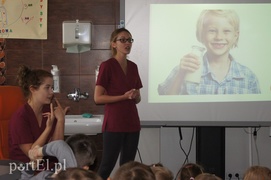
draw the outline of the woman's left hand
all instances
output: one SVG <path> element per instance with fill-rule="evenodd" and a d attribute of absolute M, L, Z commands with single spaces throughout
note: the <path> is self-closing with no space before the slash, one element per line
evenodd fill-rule
<path fill-rule="evenodd" d="M 53 108 L 53 113 L 57 120 L 63 120 L 64 122 L 65 116 L 70 107 L 66 107 L 63 109 L 61 105 L 57 99 L 55 97 L 55 101 L 57 105 L 57 106 Z"/>
<path fill-rule="evenodd" d="M 135 99 L 136 103 L 139 103 L 141 100 L 141 98 L 139 89 L 133 89 L 132 92 L 131 99 Z"/>

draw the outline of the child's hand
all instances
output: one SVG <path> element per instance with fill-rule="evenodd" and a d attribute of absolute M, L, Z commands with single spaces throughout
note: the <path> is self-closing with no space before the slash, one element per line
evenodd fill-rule
<path fill-rule="evenodd" d="M 33 161 L 34 161 L 38 159 L 42 159 L 43 156 L 42 151 L 42 147 L 41 147 L 37 145 L 38 146 L 36 146 L 28 151 L 28 156 L 32 162 Z"/>
<path fill-rule="evenodd" d="M 197 70 L 198 68 L 199 70 L 200 64 L 201 66 L 199 59 L 199 57 L 191 53 L 186 55 L 180 60 L 180 69 L 184 71 L 193 72 Z"/>

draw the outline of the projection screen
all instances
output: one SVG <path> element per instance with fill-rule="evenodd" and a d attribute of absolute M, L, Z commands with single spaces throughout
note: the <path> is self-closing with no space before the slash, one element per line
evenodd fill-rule
<path fill-rule="evenodd" d="M 271 2 L 267 1 L 256 2 L 242 1 L 233 1 L 232 3 L 220 1 L 198 1 L 176 0 L 142 0 L 138 1 L 130 0 L 125 0 L 125 27 L 131 32 L 134 39 L 132 50 L 128 58 L 137 64 L 143 84 L 141 91 L 142 100 L 138 105 L 138 109 L 142 125 L 183 126 L 271 126 L 271 51 L 270 47 L 271 37 L 271 26 L 269 19 L 271 16 Z M 210 48 L 206 43 L 200 42 L 196 35 L 198 27 L 197 24 L 202 12 L 211 10 L 227 10 L 234 11 L 237 15 L 239 19 L 238 40 L 235 46 L 228 50 L 231 57 L 229 69 L 221 69 L 212 71 L 211 60 L 213 56 L 208 56 Z M 207 60 L 206 68 L 211 70 L 210 76 L 214 74 L 224 74 L 223 78 L 213 77 L 219 88 L 210 92 L 206 91 L 208 85 L 204 85 L 202 74 L 202 81 L 191 86 L 194 93 L 187 92 L 190 86 L 185 84 L 185 75 L 181 78 L 183 83 L 181 86 L 184 90 L 178 89 L 178 94 L 162 93 L 159 90 L 159 86 L 165 82 L 172 72 L 173 68 L 179 68 L 181 60 L 185 55 L 191 53 L 191 49 L 194 45 L 203 47 Z M 236 82 L 229 83 L 232 79 L 231 68 L 240 70 L 240 68 L 234 68 L 234 62 L 240 67 L 244 68 L 247 73 L 244 73 L 244 83 L 238 80 L 239 76 L 234 78 L 240 82 L 239 87 L 248 84 L 246 88 L 242 87 L 242 90 L 230 87 Z M 212 42 L 219 49 L 231 40 L 221 37 L 216 37 L 221 44 Z M 208 30 L 209 34 L 220 32 L 219 27 L 212 27 L 212 23 Z M 231 31 L 223 27 L 222 32 L 225 34 Z M 228 23 L 229 26 L 235 26 L 231 23 Z M 253 83 L 247 82 L 253 79 Z M 205 63 L 201 62 L 202 67 Z M 246 90 L 250 88 L 254 90 Z"/>

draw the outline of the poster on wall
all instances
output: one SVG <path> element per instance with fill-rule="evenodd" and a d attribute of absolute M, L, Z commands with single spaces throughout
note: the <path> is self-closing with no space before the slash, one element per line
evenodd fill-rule
<path fill-rule="evenodd" d="M 0 0 L 0 38 L 21 39 L 47 39 L 47 16 L 48 0 Z"/>

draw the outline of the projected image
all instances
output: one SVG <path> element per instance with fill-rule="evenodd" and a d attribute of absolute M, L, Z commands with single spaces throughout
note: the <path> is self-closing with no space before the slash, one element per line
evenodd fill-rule
<path fill-rule="evenodd" d="M 158 91 L 160 95 L 176 95 L 181 94 L 181 95 L 214 94 L 256 94 L 260 93 L 259 81 L 254 73 L 247 67 L 241 64 L 231 55 L 230 50 L 238 46 L 238 40 L 240 31 L 239 26 L 239 18 L 237 14 L 234 10 L 203 10 L 198 19 L 196 32 L 197 40 L 202 43 L 205 47 L 193 46 L 191 53 L 185 55 L 181 58 L 180 62 L 171 72 L 165 81 L 158 86 Z"/>
<path fill-rule="evenodd" d="M 149 67 L 150 71 L 149 78 L 149 102 L 195 102 L 218 101 L 247 101 L 270 100 L 270 87 L 271 81 L 265 77 L 271 76 L 269 68 L 271 65 L 271 52 L 268 48 L 268 43 L 271 39 L 270 31 L 271 27 L 264 22 L 271 9 L 270 5 L 232 4 L 191 5 L 153 4 L 150 7 L 150 18 Z M 184 96 L 202 95 L 196 99 Z M 216 95 L 217 99 L 210 99 L 210 95 Z M 154 67 L 163 67 L 163 71 L 156 68 Z M 224 98 L 223 95 L 232 95 Z"/>
<path fill-rule="evenodd" d="M 191 1 L 187 0 L 155 0 L 143 1 L 125 0 L 125 26 L 132 31 L 134 40 L 133 51 L 128 58 L 136 60 L 143 85 L 141 93 L 142 101 L 137 105 L 141 121 L 145 123 L 156 124 L 163 126 L 199 126 L 203 125 L 220 126 L 249 126 L 253 125 L 270 126 L 271 108 L 271 52 L 270 48 L 271 36 L 271 26 L 270 22 L 271 12 L 271 4 L 263 0 L 259 0 L 248 3 L 242 0 L 237 0 L 230 4 L 225 0 L 216 4 L 210 0 Z"/>

